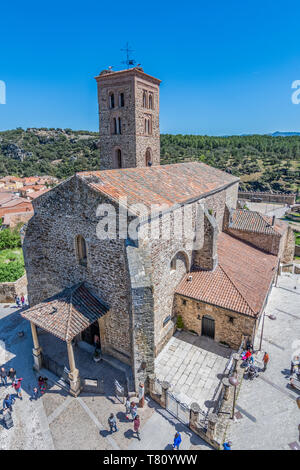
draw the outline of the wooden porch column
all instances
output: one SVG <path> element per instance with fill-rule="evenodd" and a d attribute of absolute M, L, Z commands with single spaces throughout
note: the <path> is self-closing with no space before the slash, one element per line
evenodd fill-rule
<path fill-rule="evenodd" d="M 77 368 L 76 368 L 74 355 L 72 343 L 71 342 L 67 342 L 67 347 L 69 363 L 70 371 L 69 375 L 70 387 L 70 392 L 74 397 L 78 396 L 81 390 L 81 384 L 79 372 Z"/>
<path fill-rule="evenodd" d="M 33 354 L 34 364 L 33 366 L 34 370 L 39 371 L 42 367 L 42 350 L 40 346 L 39 347 L 39 343 L 36 325 L 34 323 L 30 322 L 32 335 L 33 343 L 34 347 L 32 351 Z"/>

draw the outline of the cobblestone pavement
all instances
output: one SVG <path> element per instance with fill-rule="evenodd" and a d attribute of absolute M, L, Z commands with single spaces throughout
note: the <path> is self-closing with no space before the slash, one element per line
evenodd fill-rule
<path fill-rule="evenodd" d="M 182 433 L 182 449 L 208 449 L 207 444 L 176 419 L 146 396 L 145 407 L 138 410 L 141 420 L 141 442 L 136 438 L 131 420 L 126 420 L 124 405 L 110 393 L 112 381 L 107 378 L 105 386 L 105 395 L 95 395 L 83 393 L 77 398 L 71 397 L 52 380 L 49 373 L 49 386 L 45 395 L 37 400 L 29 400 L 33 388 L 36 384 L 36 375 L 32 369 L 32 341 L 29 323 L 20 316 L 14 305 L 0 306 L 0 339 L 6 343 L 0 343 L 0 366 L 5 365 L 6 369 L 12 366 L 17 370 L 17 375 L 23 377 L 23 400 L 17 398 L 13 408 L 14 427 L 7 430 L 2 424 L 0 415 L 0 450 L 19 449 L 85 449 L 89 450 L 96 449 L 110 450 L 129 449 L 162 449 L 169 448 L 177 429 Z M 118 432 L 111 434 L 108 430 L 107 418 L 112 411 L 117 418 Z M 13 391 L 10 386 L 0 386 L 0 399 L 3 400 L 5 394 Z M 17 333 L 24 330 L 24 335 L 21 339 Z M 109 366 L 103 365 L 103 370 Z"/>
<path fill-rule="evenodd" d="M 296 442 L 300 447 L 298 426 L 300 422 L 300 412 L 295 401 L 300 393 L 287 386 L 289 375 L 291 356 L 297 352 L 300 353 L 300 275 L 283 274 L 278 280 L 278 287 L 273 287 L 265 313 L 276 315 L 276 320 L 272 320 L 265 316 L 262 350 L 257 356 L 256 364 L 262 367 L 262 356 L 264 351 L 268 352 L 270 359 L 266 372 L 259 372 L 259 377 L 251 381 L 244 379 L 242 383 L 237 402 L 237 409 L 242 417 L 231 424 L 225 436 L 233 442 L 233 449 L 290 449 L 289 444 Z M 261 331 L 260 326 L 255 343 L 255 349 L 259 348 Z"/>
<path fill-rule="evenodd" d="M 171 384 L 171 391 L 180 401 L 189 405 L 193 402 L 197 402 L 204 412 L 210 407 L 214 392 L 222 377 L 223 372 L 230 356 L 231 350 L 222 346 L 208 338 L 196 336 L 186 332 L 176 332 L 155 360 L 155 372 L 158 379 L 166 381 Z"/>

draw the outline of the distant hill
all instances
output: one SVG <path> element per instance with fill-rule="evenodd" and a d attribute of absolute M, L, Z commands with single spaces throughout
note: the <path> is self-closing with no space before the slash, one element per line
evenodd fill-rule
<path fill-rule="evenodd" d="M 279 137 L 296 136 L 300 136 L 300 132 L 283 132 L 277 131 L 271 134 L 274 137 Z"/>
<path fill-rule="evenodd" d="M 194 135 L 181 135 L 161 134 L 161 164 L 189 161 L 202 161 L 217 168 L 227 171 L 241 178 L 241 185 L 242 189 L 263 190 L 271 190 L 293 192 L 300 187 L 300 134 L 284 133 L 275 132 L 271 135 L 251 135 L 218 137 Z M 79 171 L 99 169 L 100 156 L 99 145 L 99 136 L 97 132 L 83 131 L 75 131 L 71 129 L 35 128 L 25 130 L 17 129 L 0 132 L 0 177 L 8 175 L 28 176 L 39 175 L 51 175 L 61 179 L 69 176 Z M 287 134 L 283 136 L 278 134 Z"/>

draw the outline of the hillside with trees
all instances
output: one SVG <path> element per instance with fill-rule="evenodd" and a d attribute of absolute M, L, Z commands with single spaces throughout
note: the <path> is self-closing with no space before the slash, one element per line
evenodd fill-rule
<path fill-rule="evenodd" d="M 300 180 L 300 135 L 285 136 L 255 135 L 216 137 L 193 135 L 181 135 L 161 134 L 161 164 L 189 161 L 201 161 L 231 173 L 241 178 L 241 185 L 242 189 L 267 190 L 293 192 L 299 188 Z M 0 132 L 0 177 L 8 175 L 28 176 L 37 175 L 50 175 L 60 178 L 65 178 L 79 171 L 99 169 L 99 136 L 97 132 L 81 131 L 74 131 L 70 129 L 26 129 L 17 129 Z"/>

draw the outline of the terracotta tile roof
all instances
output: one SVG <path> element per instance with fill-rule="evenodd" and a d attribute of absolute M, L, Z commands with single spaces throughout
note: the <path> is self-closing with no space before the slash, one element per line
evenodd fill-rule
<path fill-rule="evenodd" d="M 267 216 L 260 213 L 256 211 L 252 211 L 241 209 L 234 209 L 230 211 L 229 228 L 237 230 L 266 234 L 278 235 L 284 231 L 286 226 L 285 224 L 281 224 L 277 219 L 273 227 L 272 225 L 272 217 Z"/>
<path fill-rule="evenodd" d="M 119 197 L 127 197 L 127 207 L 133 204 L 140 203 L 146 205 L 146 213 L 151 208 L 151 204 L 165 204 L 169 207 L 195 199 L 223 188 L 239 180 L 238 178 L 200 162 L 191 162 L 187 163 L 137 168 L 133 168 L 99 171 L 87 171 L 76 174 L 95 189 L 106 195 L 114 200 L 118 201 Z"/>
<path fill-rule="evenodd" d="M 90 325 L 96 321 L 108 311 L 108 307 L 92 294 L 82 283 L 71 288 L 67 288 L 50 298 L 22 312 L 21 316 L 66 342 L 70 341 L 78 334 L 84 330 Z"/>
<path fill-rule="evenodd" d="M 214 271 L 207 271 L 195 270 L 185 276 L 176 289 L 176 293 L 241 313 L 254 317 L 261 311 L 277 266 L 277 257 L 263 252 L 258 249 L 243 242 L 223 232 L 218 236 L 218 259 L 219 263 Z M 187 280 L 189 275 L 192 275 L 192 281 Z"/>

